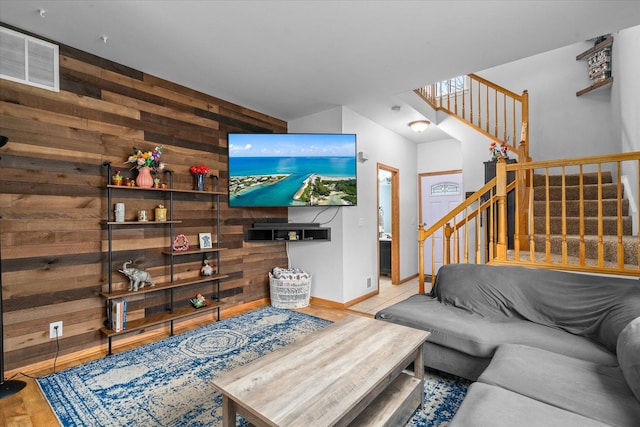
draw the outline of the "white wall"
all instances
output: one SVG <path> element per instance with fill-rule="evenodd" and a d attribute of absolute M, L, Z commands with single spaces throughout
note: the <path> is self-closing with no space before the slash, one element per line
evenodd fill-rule
<path fill-rule="evenodd" d="M 417 196 L 416 145 L 345 107 L 338 107 L 333 109 L 289 122 L 288 132 L 332 132 L 353 133 L 357 135 L 358 151 L 366 152 L 369 161 L 357 165 L 358 193 L 358 204 L 354 207 L 332 208 L 326 211 L 321 208 L 289 208 L 289 220 L 293 222 L 311 222 L 318 213 L 318 222 L 324 222 L 335 216 L 327 225 L 332 228 L 332 242 L 301 242 L 289 244 L 291 264 L 314 274 L 311 296 L 341 303 L 352 301 L 377 289 L 378 278 L 377 163 L 380 162 L 400 170 L 400 279 L 415 275 L 418 269 L 417 256 Z M 367 278 L 371 278 L 372 288 L 367 288 Z"/>
<path fill-rule="evenodd" d="M 459 140 L 451 138 L 430 143 L 426 143 L 418 144 L 417 149 L 417 167 L 418 173 L 422 173 L 443 171 L 458 170 L 462 169 L 462 144 Z"/>
<path fill-rule="evenodd" d="M 524 90 L 529 91 L 530 139 L 530 154 L 534 160 L 545 160 L 607 154 L 619 151 L 619 133 L 613 116 L 611 87 L 601 89 L 578 97 L 575 92 L 592 85 L 588 77 L 586 60 L 577 61 L 575 56 L 594 46 L 592 42 L 585 42 L 572 45 L 479 72 L 478 74 L 512 91 L 520 93 Z M 614 75 L 619 60 L 614 55 L 613 62 Z"/>
<path fill-rule="evenodd" d="M 426 173 L 461 169 L 463 173 L 463 192 L 473 192 L 479 189 L 484 183 L 484 162 L 490 160 L 489 147 L 491 140 L 482 134 L 463 124 L 458 120 L 445 114 L 439 114 L 438 126 L 454 138 L 431 142 L 418 144 L 418 173 Z"/>
<path fill-rule="evenodd" d="M 614 41 L 613 58 L 614 88 L 619 100 L 621 122 L 620 120 L 622 152 L 640 151 L 640 35 L 640 26 L 636 26 L 619 33 Z"/>
<path fill-rule="evenodd" d="M 378 238 L 377 223 L 377 162 L 399 170 L 400 264 L 400 279 L 406 279 L 418 273 L 417 222 L 417 193 L 416 144 L 358 114 L 347 108 L 343 108 L 343 131 L 347 133 L 357 133 L 359 150 L 368 154 L 369 160 L 359 169 L 358 182 L 358 211 L 348 212 L 352 217 L 351 221 L 356 227 L 345 227 L 346 243 L 345 250 L 347 270 L 345 276 L 345 302 L 367 293 L 363 283 L 364 277 L 371 276 L 377 279 L 379 269 L 377 257 Z M 352 270 L 352 266 L 359 266 L 363 271 Z M 361 219 L 364 223 L 362 227 L 359 226 Z"/>
<path fill-rule="evenodd" d="M 619 120 L 617 124 L 620 134 L 621 152 L 640 151 L 640 78 L 640 54 L 640 25 L 623 31 L 615 36 L 613 48 L 613 60 L 614 84 L 613 89 L 614 107 L 618 113 Z M 628 162 L 624 164 L 623 173 L 627 178 L 628 191 L 633 195 L 630 199 L 632 212 L 637 212 L 639 200 L 638 177 L 638 164 Z M 634 233 L 637 234 L 640 224 L 634 223 Z"/>

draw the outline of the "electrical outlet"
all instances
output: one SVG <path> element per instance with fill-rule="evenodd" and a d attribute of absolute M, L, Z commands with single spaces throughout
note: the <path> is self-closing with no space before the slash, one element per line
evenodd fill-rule
<path fill-rule="evenodd" d="M 63 322 L 61 321 L 56 321 L 58 322 L 53 322 L 49 324 L 49 335 L 50 339 L 55 339 L 63 336 Z M 57 332 L 56 330 L 57 327 Z"/>
<path fill-rule="evenodd" d="M 370 277 L 369 276 L 366 280 L 367 288 L 371 288 L 372 286 L 372 278 Z"/>

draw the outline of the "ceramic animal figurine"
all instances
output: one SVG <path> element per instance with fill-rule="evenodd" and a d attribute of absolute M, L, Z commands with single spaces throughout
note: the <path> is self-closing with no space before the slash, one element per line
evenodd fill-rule
<path fill-rule="evenodd" d="M 137 291 L 145 286 L 145 283 L 147 283 L 151 286 L 155 286 L 155 285 L 151 276 L 148 272 L 134 268 L 127 268 L 127 265 L 133 263 L 130 259 L 129 261 L 123 263 L 123 269 L 118 271 L 129 277 L 130 283 L 128 289 L 130 291 Z"/>

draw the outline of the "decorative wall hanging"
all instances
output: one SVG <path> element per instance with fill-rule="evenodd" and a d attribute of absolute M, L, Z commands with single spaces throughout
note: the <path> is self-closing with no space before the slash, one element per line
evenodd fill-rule
<path fill-rule="evenodd" d="M 189 249 L 189 243 L 187 237 L 183 234 L 178 234 L 174 240 L 172 245 L 172 249 L 175 251 L 185 251 Z"/>

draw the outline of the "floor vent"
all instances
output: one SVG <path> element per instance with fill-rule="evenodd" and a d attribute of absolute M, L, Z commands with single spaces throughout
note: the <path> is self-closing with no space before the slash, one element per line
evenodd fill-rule
<path fill-rule="evenodd" d="M 59 58 L 57 45 L 2 27 L 0 27 L 0 78 L 17 82 L 53 91 L 59 92 Z"/>

